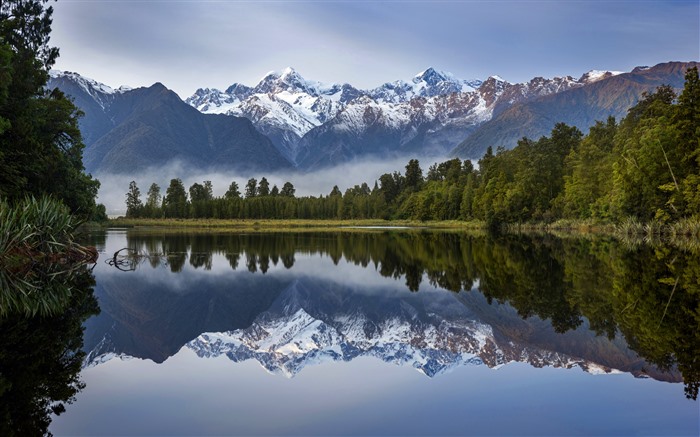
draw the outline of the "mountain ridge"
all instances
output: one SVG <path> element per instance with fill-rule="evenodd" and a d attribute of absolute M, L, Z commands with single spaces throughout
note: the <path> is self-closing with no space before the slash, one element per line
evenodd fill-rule
<path fill-rule="evenodd" d="M 513 84 L 495 75 L 483 80 L 462 80 L 431 67 L 415 75 L 412 79 L 389 82 L 369 90 L 361 90 L 349 84 L 326 84 L 305 79 L 293 68 L 267 74 L 254 86 L 234 83 L 225 90 L 201 88 L 183 102 L 173 91 L 163 92 L 157 97 L 143 90 L 164 87 L 161 83 L 147 88 L 113 88 L 71 72 L 52 72 L 49 87 L 58 87 L 71 96 L 85 115 L 80 121 L 85 143 L 85 164 L 88 171 L 127 172 L 134 169 L 157 166 L 173 160 L 180 160 L 194 166 L 227 170 L 263 170 L 296 169 L 308 171 L 329 167 L 359 158 L 379 159 L 412 157 L 419 158 L 451 155 L 467 159 L 479 159 L 488 146 L 512 148 L 521 137 L 537 138 L 550 132 L 555 123 L 564 122 L 585 131 L 597 120 L 605 120 L 609 116 L 620 118 L 646 93 L 667 82 L 677 89 L 683 86 L 683 71 L 697 62 L 669 62 L 650 67 L 637 67 L 629 73 L 591 70 L 577 78 L 566 76 L 551 78 L 536 77 L 526 82 Z M 163 99 L 161 106 L 154 103 L 156 98 Z"/>
<path fill-rule="evenodd" d="M 98 82 L 83 78 L 73 73 L 63 73 L 53 72 L 48 87 L 58 87 L 71 97 L 85 115 L 79 122 L 86 147 L 82 158 L 88 172 L 128 173 L 176 161 L 186 162 L 193 166 L 242 170 L 255 169 L 270 171 L 293 168 L 290 162 L 279 153 L 267 137 L 259 133 L 250 121 L 245 118 L 201 113 L 185 103 L 172 91 L 159 82 L 149 87 L 113 89 Z"/>
<path fill-rule="evenodd" d="M 150 287 L 146 296 L 143 290 L 123 295 L 106 282 L 99 293 L 104 303 L 104 315 L 91 323 L 104 325 L 89 342 L 85 366 L 99 365 L 111 359 L 149 358 L 161 363 L 184 346 L 203 358 L 225 356 L 234 362 L 255 360 L 268 372 L 292 378 L 308 366 L 333 361 L 348 361 L 364 356 L 373 357 L 394 365 L 410 366 L 431 378 L 463 365 L 483 365 L 496 369 L 511 362 L 526 362 L 535 367 L 579 368 L 590 373 L 630 373 L 637 377 L 651 376 L 663 380 L 677 377 L 654 371 L 629 351 L 621 339 L 610 345 L 606 339 L 597 337 L 585 327 L 563 334 L 556 334 L 549 323 L 535 317 L 524 320 L 507 304 L 491 303 L 478 291 L 399 294 L 361 291 L 328 282 L 317 284 L 299 277 L 279 284 L 272 278 L 266 278 L 270 283 L 257 291 L 245 289 L 248 296 L 263 296 L 246 304 L 243 297 L 205 287 L 207 296 L 197 293 L 168 297 L 165 305 L 153 305 L 159 292 Z M 173 332 L 165 328 L 185 314 L 189 323 Z M 217 307 L 227 308 L 212 314 L 211 297 L 217 300 Z M 149 303 L 149 309 L 135 303 L 142 300 Z M 578 344 L 589 344 L 584 350 L 571 347 Z M 109 297 L 115 293 L 120 296 L 116 300 Z M 132 312 L 134 308 L 142 308 L 138 314 Z M 129 295 L 139 300 L 130 303 Z"/>
<path fill-rule="evenodd" d="M 514 148 L 518 140 L 524 137 L 535 139 L 548 134 L 557 122 L 561 122 L 577 127 L 584 132 L 597 121 L 603 121 L 612 115 L 619 120 L 627 114 L 628 109 L 635 105 L 644 93 L 654 92 L 660 85 L 669 85 L 678 91 L 683 88 L 685 71 L 689 68 L 700 65 L 696 62 L 669 62 L 650 67 L 637 67 L 630 72 L 613 75 L 589 83 L 584 87 L 569 89 L 561 92 L 543 96 L 533 100 L 516 103 L 480 126 L 451 151 L 451 155 L 463 158 L 476 159 L 480 158 L 489 146 L 496 148 L 500 146 L 509 149 Z"/>

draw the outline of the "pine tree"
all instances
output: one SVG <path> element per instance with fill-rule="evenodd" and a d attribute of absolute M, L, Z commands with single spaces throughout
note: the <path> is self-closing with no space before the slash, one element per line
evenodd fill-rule
<path fill-rule="evenodd" d="M 246 186 L 245 191 L 245 195 L 246 199 L 256 197 L 257 193 L 257 180 L 254 178 L 250 178 L 247 183 Z"/>
<path fill-rule="evenodd" d="M 262 177 L 259 183 L 258 188 L 257 195 L 262 197 L 269 196 L 270 194 L 270 189 L 268 180 L 264 177 Z"/>
<path fill-rule="evenodd" d="M 178 179 L 171 179 L 169 187 L 167 188 L 165 197 L 163 202 L 163 206 L 166 217 L 183 218 L 187 217 L 187 195 L 182 180 Z"/>
<path fill-rule="evenodd" d="M 225 198 L 230 200 L 231 199 L 235 199 L 240 198 L 241 195 L 238 184 L 234 181 L 232 181 L 228 189 L 224 195 Z"/>
<path fill-rule="evenodd" d="M 147 198 L 145 206 L 145 216 L 154 218 L 160 214 L 159 210 L 161 203 L 161 191 L 160 187 L 156 183 L 152 183 L 147 193 Z"/>
<path fill-rule="evenodd" d="M 131 181 L 129 186 L 129 190 L 126 194 L 126 204 L 127 208 L 126 215 L 128 217 L 136 217 L 140 216 L 143 206 L 140 196 L 141 196 L 140 191 L 135 181 Z"/>
<path fill-rule="evenodd" d="M 85 174 L 82 159 L 83 145 L 77 119 L 80 113 L 73 103 L 58 90 L 47 90 L 48 72 L 58 56 L 58 49 L 49 46 L 53 8 L 44 8 L 45 0 L 11 0 L 0 2 L 0 195 L 16 200 L 29 194 L 49 194 L 61 200 L 75 213 L 87 218 L 95 211 L 95 199 L 100 182 Z"/>
<path fill-rule="evenodd" d="M 281 196 L 288 197 L 295 197 L 295 189 L 293 185 L 289 182 L 285 182 L 280 193 Z"/>
<path fill-rule="evenodd" d="M 422 170 L 417 159 L 411 159 L 406 166 L 405 180 L 405 184 L 406 188 L 413 191 L 417 191 L 421 186 L 423 182 L 423 177 Z"/>

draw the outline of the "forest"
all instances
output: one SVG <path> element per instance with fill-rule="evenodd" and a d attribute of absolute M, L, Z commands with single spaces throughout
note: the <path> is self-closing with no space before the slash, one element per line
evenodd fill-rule
<path fill-rule="evenodd" d="M 126 195 L 127 217 L 166 218 L 277 219 L 339 219 L 480 220 L 492 228 L 503 224 L 550 223 L 563 219 L 594 220 L 607 223 L 618 223 L 630 219 L 645 223 L 667 224 L 689 219 L 696 220 L 700 210 L 700 84 L 697 67 L 686 72 L 684 89 L 678 96 L 670 86 L 659 87 L 654 93 L 646 94 L 619 122 L 613 118 L 597 122 L 585 136 L 578 128 L 557 123 L 549 136 L 535 140 L 524 138 L 511 150 L 489 148 L 477 165 L 456 158 L 432 165 L 424 172 L 417 159 L 410 159 L 403 173 L 397 171 L 381 175 L 378 180 L 349 188 L 343 193 L 335 185 L 328 195 L 297 197 L 292 183 L 271 187 L 266 177 L 249 179 L 244 188 L 233 181 L 223 197 L 214 197 L 211 181 L 196 182 L 187 190 L 180 179 L 172 179 L 165 192 L 155 183 L 148 188 L 144 201 L 137 183 L 132 180 Z"/>

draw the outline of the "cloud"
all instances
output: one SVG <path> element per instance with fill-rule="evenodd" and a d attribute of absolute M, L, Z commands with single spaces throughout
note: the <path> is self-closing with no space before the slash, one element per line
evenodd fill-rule
<path fill-rule="evenodd" d="M 242 173 L 238 172 L 213 171 L 191 168 L 181 162 L 175 161 L 162 166 L 149 168 L 136 174 L 118 174 L 98 173 L 94 176 L 102 182 L 98 195 L 98 201 L 106 206 L 108 215 L 113 216 L 123 215 L 126 210 L 125 201 L 130 181 L 135 180 L 145 202 L 147 191 L 153 182 L 160 186 L 163 196 L 172 178 L 181 178 L 186 189 L 196 182 L 211 181 L 215 196 L 223 196 L 232 181 L 237 181 L 241 193 L 249 178 L 255 178 L 259 181 L 262 177 L 266 177 L 271 187 L 275 185 L 281 189 L 285 182 L 291 182 L 295 188 L 297 197 L 327 195 L 332 191 L 333 186 L 337 185 L 342 192 L 349 188 L 366 182 L 371 188 L 382 174 L 397 171 L 403 173 L 408 162 L 412 157 L 382 160 L 371 158 L 364 158 L 329 168 L 307 173 L 299 171 L 271 173 L 259 172 Z M 421 167 L 425 174 L 432 163 L 446 161 L 447 157 L 420 158 Z"/>
<path fill-rule="evenodd" d="M 293 66 L 308 78 L 328 82 L 347 82 L 362 88 L 373 88 L 384 82 L 409 77 L 431 65 L 464 78 L 485 78 L 496 73 L 510 81 L 521 82 L 536 76 L 579 75 L 591 69 L 629 70 L 640 64 L 651 65 L 672 60 L 697 60 L 700 6 L 697 1 L 657 2 L 604 2 L 498 1 L 372 2 L 320 1 L 271 2 L 187 1 L 60 1 L 55 6 L 52 42 L 62 50 L 56 68 L 78 72 L 115 87 L 120 85 L 147 86 L 159 81 L 186 98 L 200 87 L 224 88 L 235 82 L 253 85 L 268 71 Z"/>

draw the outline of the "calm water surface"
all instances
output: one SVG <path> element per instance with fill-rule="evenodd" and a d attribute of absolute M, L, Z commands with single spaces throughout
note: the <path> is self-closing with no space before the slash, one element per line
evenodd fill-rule
<path fill-rule="evenodd" d="M 85 320 L 79 378 L 85 385 L 62 415 L 51 414 L 50 431 L 56 435 L 699 435 L 699 413 L 696 399 L 698 383 L 698 256 L 669 248 L 629 247 L 610 240 L 584 240 L 506 236 L 499 238 L 433 231 L 355 230 L 340 232 L 264 233 L 187 233 L 174 231 L 112 230 L 90 236 L 102 255 L 94 270 L 94 294 L 100 313 Z"/>

